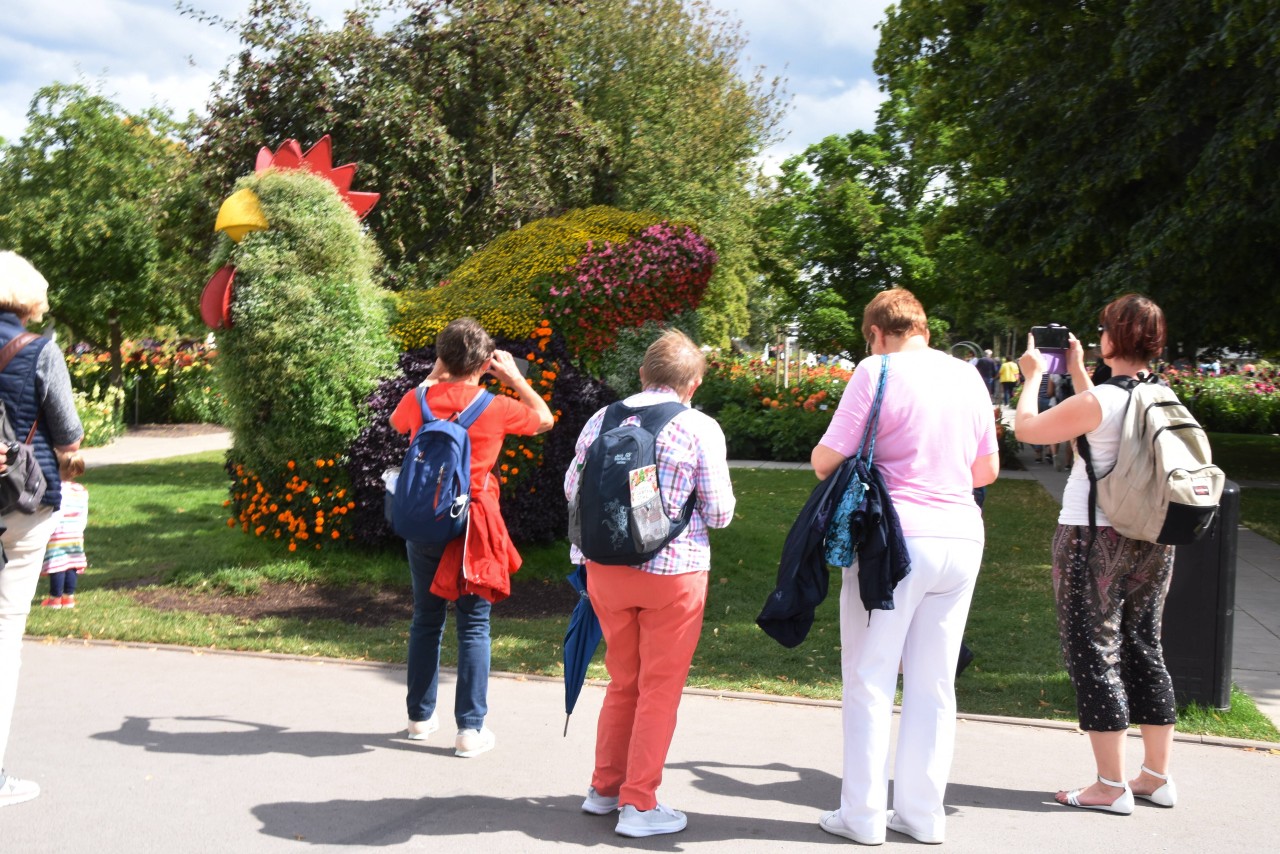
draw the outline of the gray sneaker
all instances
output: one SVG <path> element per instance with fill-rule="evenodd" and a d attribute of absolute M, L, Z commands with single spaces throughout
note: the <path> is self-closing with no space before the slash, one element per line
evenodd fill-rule
<path fill-rule="evenodd" d="M 10 806 L 34 799 L 40 794 L 40 788 L 38 784 L 32 781 L 25 780 L 9 775 L 2 778 L 4 783 L 0 783 L 0 807 Z"/>
<path fill-rule="evenodd" d="M 622 807 L 615 830 L 615 834 L 635 838 L 674 833 L 684 830 L 688 824 L 686 814 L 658 803 L 654 809 L 646 811 L 640 811 L 630 804 Z"/>
<path fill-rule="evenodd" d="M 496 743 L 496 738 L 493 732 L 483 727 L 479 729 L 462 729 L 458 732 L 455 745 L 455 755 L 464 758 L 470 758 L 492 750 Z"/>
<path fill-rule="evenodd" d="M 619 805 L 619 798 L 615 796 L 611 797 L 600 795 L 594 788 L 589 786 L 588 793 L 581 807 L 582 811 L 596 815 L 605 815 L 615 812 Z"/>

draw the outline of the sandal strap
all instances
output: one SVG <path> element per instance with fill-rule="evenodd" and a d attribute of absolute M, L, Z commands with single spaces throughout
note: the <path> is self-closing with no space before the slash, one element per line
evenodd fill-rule
<path fill-rule="evenodd" d="M 1161 780 L 1169 780 L 1171 775 L 1156 772 L 1144 765 L 1140 765 L 1141 771 L 1146 773 Z"/>
<path fill-rule="evenodd" d="M 1099 774 L 1097 778 L 1099 782 L 1114 788 L 1118 788 L 1127 789 L 1127 783 L 1114 781 L 1103 777 Z"/>

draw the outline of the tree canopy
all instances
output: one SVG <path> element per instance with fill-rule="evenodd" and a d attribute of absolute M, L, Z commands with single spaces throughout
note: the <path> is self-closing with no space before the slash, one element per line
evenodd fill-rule
<path fill-rule="evenodd" d="M 388 263 L 390 285 L 399 288 L 429 285 L 495 236 L 532 220 L 601 202 L 697 222 L 725 259 L 709 296 L 705 332 L 718 339 L 746 328 L 746 284 L 752 277 L 746 224 L 751 161 L 779 119 L 776 91 L 759 80 L 743 81 L 735 71 L 742 40 L 736 29 L 702 0 L 361 0 L 338 30 L 325 29 L 302 0 L 257 0 L 238 24 L 243 49 L 220 78 L 203 131 L 200 155 L 208 166 L 210 194 L 218 195 L 252 164 L 257 147 L 294 137 L 306 144 L 331 132 L 339 149 L 359 164 L 358 185 L 384 194 L 367 221 Z"/>
<path fill-rule="evenodd" d="M 37 91 L 28 114 L 28 128 L 20 140 L 3 148 L 0 157 L 0 243 L 26 256 L 49 281 L 52 315 L 78 337 L 111 352 L 114 382 L 119 385 L 123 337 L 146 334 L 159 324 L 188 322 L 192 316 L 181 289 L 198 258 L 186 234 L 190 209 L 190 152 L 179 137 L 180 129 L 166 112 L 154 109 L 134 114 L 85 86 L 54 83 Z"/>
<path fill-rule="evenodd" d="M 830 136 L 783 163 L 775 188 L 757 216 L 758 260 L 769 284 L 783 294 L 800 323 L 801 342 L 821 352 L 861 353 L 863 342 L 860 330 L 862 308 L 878 291 L 897 285 L 924 292 L 932 286 L 933 261 L 924 250 L 923 221 L 928 209 L 900 151 L 883 126 L 877 131 Z"/>
<path fill-rule="evenodd" d="M 960 256 L 990 278 L 984 295 L 1002 300 L 1011 315 L 1056 312 L 1073 323 L 1088 323 L 1106 300 L 1126 291 L 1146 292 L 1164 307 L 1170 323 L 1170 339 L 1184 349 L 1246 340 L 1272 347 L 1280 336 L 1280 257 L 1274 248 L 1280 233 L 1280 150 L 1280 8 L 1266 0 L 1103 0 L 1074 3 L 1041 0 L 995 3 L 966 0 L 901 0 L 884 23 L 876 67 L 887 90 L 911 106 L 899 126 L 915 157 L 937 170 L 951 209 L 934 238 L 940 248 L 949 237 L 976 241 Z"/>

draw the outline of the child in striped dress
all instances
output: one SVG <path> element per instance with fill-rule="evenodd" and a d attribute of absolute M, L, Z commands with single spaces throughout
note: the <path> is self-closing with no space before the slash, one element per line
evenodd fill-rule
<path fill-rule="evenodd" d="M 86 471 L 83 456 L 77 451 L 58 454 L 62 484 L 62 504 L 57 516 L 57 525 L 47 545 L 42 573 L 49 576 L 50 594 L 41 602 L 42 606 L 52 608 L 75 608 L 75 591 L 79 574 L 87 567 L 87 561 L 84 546 L 84 533 L 86 528 L 89 498 L 87 489 L 76 480 Z"/>

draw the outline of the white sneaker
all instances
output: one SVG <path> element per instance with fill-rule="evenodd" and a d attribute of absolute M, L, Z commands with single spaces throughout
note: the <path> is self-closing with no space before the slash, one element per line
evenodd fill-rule
<path fill-rule="evenodd" d="M 433 712 L 432 716 L 426 721 L 417 721 L 409 720 L 407 727 L 407 738 L 410 740 L 426 740 L 430 735 L 438 730 L 439 726 L 438 714 Z"/>
<path fill-rule="evenodd" d="M 32 781 L 24 780 L 8 774 L 0 786 L 0 807 L 10 806 L 34 799 L 40 794 L 40 788 L 38 784 Z"/>
<path fill-rule="evenodd" d="M 871 837 L 856 832 L 844 825 L 836 811 L 822 813 L 819 823 L 821 829 L 831 834 L 849 839 L 863 845 L 880 845 L 884 843 L 884 837 Z"/>
<path fill-rule="evenodd" d="M 480 730 L 472 729 L 460 729 L 457 735 L 455 747 L 455 755 L 464 758 L 469 758 L 480 755 L 493 749 L 496 743 L 496 738 L 493 732 L 483 726 Z"/>
<path fill-rule="evenodd" d="M 919 842 L 927 844 L 942 844 L 945 840 L 944 836 L 924 834 L 916 830 L 900 818 L 894 810 L 888 810 L 887 829 L 909 836 Z"/>
<path fill-rule="evenodd" d="M 686 814 L 658 803 L 653 810 L 640 811 L 630 804 L 622 807 L 615 830 L 615 834 L 635 838 L 674 833 L 684 830 L 688 824 Z"/>
<path fill-rule="evenodd" d="M 581 807 L 582 811 L 596 815 L 606 815 L 616 811 L 619 805 L 619 798 L 615 796 L 611 797 L 600 795 L 593 787 L 589 786 L 588 793 Z"/>

